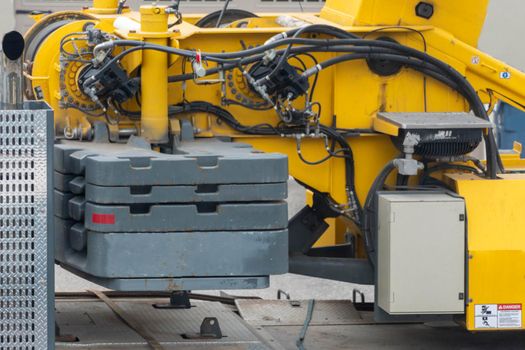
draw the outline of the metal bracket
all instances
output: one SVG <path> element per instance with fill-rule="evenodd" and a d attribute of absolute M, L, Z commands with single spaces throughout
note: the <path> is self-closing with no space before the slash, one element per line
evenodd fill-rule
<path fill-rule="evenodd" d="M 58 323 L 55 322 L 55 339 L 57 342 L 68 343 L 72 343 L 79 342 L 79 338 L 73 335 L 65 335 L 61 334 L 61 331 L 59 325 L 58 327 Z"/>
<path fill-rule="evenodd" d="M 344 254 L 351 251 L 348 246 L 326 247 L 320 250 L 312 247 L 330 226 L 324 221 L 328 218 L 340 217 L 341 213 L 333 207 L 328 195 L 310 189 L 314 192 L 312 206 L 307 206 L 289 221 L 289 272 L 302 275 L 329 279 L 360 284 L 374 284 L 374 270 L 368 261 L 364 259 L 356 259 L 350 254 Z"/>
<path fill-rule="evenodd" d="M 203 321 L 200 327 L 200 333 L 196 334 L 185 334 L 182 336 L 186 339 L 191 339 L 195 340 L 204 339 L 220 339 L 224 338 L 218 319 L 214 317 L 206 317 Z"/>
<path fill-rule="evenodd" d="M 278 300 L 282 300 L 282 296 L 285 296 L 287 300 L 290 300 L 291 298 L 290 294 L 281 289 L 280 288 L 277 292 L 277 298 Z"/>
<path fill-rule="evenodd" d="M 188 291 L 176 291 L 171 293 L 170 298 L 170 304 L 154 304 L 153 307 L 157 309 L 163 309 L 167 310 L 174 309 L 190 309 L 192 306 L 190 300 L 190 296 Z"/>
<path fill-rule="evenodd" d="M 306 254 L 329 227 L 324 219 L 337 217 L 341 215 L 337 210 L 333 209 L 329 202 L 327 195 L 318 192 L 314 192 L 313 201 L 313 205 L 304 208 L 289 221 L 289 251 L 290 255 L 299 254 Z"/>

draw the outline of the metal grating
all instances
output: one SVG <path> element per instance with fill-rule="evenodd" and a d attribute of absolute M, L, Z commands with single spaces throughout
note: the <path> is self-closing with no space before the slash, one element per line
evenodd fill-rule
<path fill-rule="evenodd" d="M 47 166 L 49 138 L 47 128 L 50 111 L 45 109 L 18 111 L 0 111 L 0 350 L 35 350 L 48 349 L 50 309 L 48 284 L 52 287 L 53 277 L 47 275 L 51 265 L 48 259 L 48 177 Z"/>

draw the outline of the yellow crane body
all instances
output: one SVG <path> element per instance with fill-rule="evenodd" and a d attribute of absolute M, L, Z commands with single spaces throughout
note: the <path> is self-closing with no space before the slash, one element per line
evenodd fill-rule
<path fill-rule="evenodd" d="M 319 164 L 312 165 L 327 156 L 327 143 L 323 137 L 295 137 L 244 133 L 234 129 L 211 113 L 192 111 L 181 114 L 174 123 L 168 107 L 190 101 L 203 101 L 226 109 L 243 125 L 270 125 L 277 128 L 282 122 L 274 109 L 246 108 L 240 104 L 264 105 L 265 99 L 250 87 L 241 69 L 233 69 L 201 77 L 197 71 L 200 64 L 206 71 L 220 67 L 221 63 L 206 60 L 199 53 L 232 53 L 256 49 L 273 37 L 296 27 L 316 25 L 330 26 L 367 40 L 390 40 L 438 59 L 454 69 L 470 83 L 485 106 L 491 111 L 497 101 L 504 101 L 521 109 L 525 104 L 525 74 L 477 49 L 477 44 L 486 15 L 489 0 L 436 0 L 423 2 L 416 0 L 328 0 L 321 13 L 267 14 L 233 21 L 218 28 L 200 27 L 195 24 L 204 16 L 184 14 L 180 21 L 168 6 L 154 5 L 141 7 L 140 12 L 118 9 L 118 1 L 97 0 L 92 8 L 77 12 L 58 13 L 42 18 L 29 33 L 30 37 L 57 18 L 72 18 L 40 42 L 26 75 L 29 96 L 47 101 L 56 112 L 56 133 L 72 139 L 88 140 L 96 121 L 108 122 L 111 135 L 130 128 L 160 149 L 171 135 L 180 131 L 179 120 L 191 121 L 196 138 L 228 137 L 237 142 L 247 143 L 264 152 L 288 155 L 290 175 L 308 187 L 311 202 L 313 189 L 327 195 L 345 211 L 352 206 L 345 183 L 348 170 L 342 157 L 333 157 Z M 521 310 L 525 302 L 525 224 L 522 205 L 525 192 L 525 161 L 520 158 L 518 150 L 502 156 L 502 170 L 493 178 L 452 168 L 436 172 L 433 177 L 441 181 L 465 200 L 467 217 L 465 264 L 465 327 L 470 331 L 520 329 L 525 327 Z M 319 123 L 343 130 L 373 130 L 359 135 L 346 134 L 346 139 L 353 152 L 356 196 L 364 203 L 375 179 L 383 167 L 400 153 L 390 140 L 401 132 L 399 127 L 378 117 L 378 113 L 417 113 L 470 112 L 471 108 L 464 96 L 434 78 L 403 66 L 393 74 L 376 74 L 365 59 L 347 61 L 328 67 L 316 78 L 312 75 L 307 82 L 317 85 L 313 99 L 319 107 Z M 111 42 L 131 40 L 194 52 L 195 60 L 156 50 L 136 50 L 118 61 L 126 72 L 141 75 L 140 99 L 131 99 L 122 104 L 123 110 L 139 112 L 141 118 L 130 118 L 109 107 L 105 115 L 87 114 L 82 110 L 97 110 L 98 106 L 78 87 L 77 80 L 92 59 L 90 44 L 85 41 L 63 41 L 85 30 L 87 25 L 109 34 Z M 326 219 L 331 226 L 317 242 L 317 247 L 344 244 L 350 234 L 355 241 L 357 258 L 367 259 L 366 243 L 362 231 L 346 216 Z M 519 322 L 484 328 L 475 320 L 484 316 L 477 311 L 477 305 L 511 308 L 520 317 Z M 306 65 L 303 70 L 344 54 L 339 52 L 316 52 L 302 58 Z M 79 52 L 85 61 L 64 61 L 60 46 L 69 53 Z M 432 6 L 433 12 L 427 19 L 415 10 L 422 3 Z M 304 38 L 322 40 L 330 38 L 324 33 L 307 33 Z M 168 77 L 185 75 L 193 74 L 190 80 L 168 81 Z M 114 47 L 113 55 L 126 50 L 128 45 Z M 292 103 L 302 105 L 308 97 L 301 96 Z M 419 176 L 410 178 L 408 186 L 418 184 Z M 456 159 L 453 164 L 466 165 L 469 160 Z M 393 185 L 394 177 L 390 176 L 387 183 Z M 487 128 L 483 132 L 486 136 L 493 131 Z"/>

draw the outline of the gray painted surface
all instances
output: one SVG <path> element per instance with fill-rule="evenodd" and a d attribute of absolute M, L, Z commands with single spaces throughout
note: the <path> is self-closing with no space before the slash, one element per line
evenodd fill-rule
<path fill-rule="evenodd" d="M 259 184 L 237 185 L 219 185 L 210 187 L 209 192 L 205 192 L 205 189 L 201 189 L 197 186 L 155 186 L 149 187 L 147 193 L 134 194 L 132 188 L 128 187 L 107 187 L 87 184 L 85 193 L 87 201 L 102 204 L 110 204 L 114 203 L 125 204 L 150 203 L 194 203 L 217 202 L 240 202 L 263 201 L 279 201 L 285 199 L 287 191 L 286 182 L 280 183 Z"/>
<path fill-rule="evenodd" d="M 223 203 L 216 205 L 216 211 L 209 212 L 201 211 L 197 205 L 190 204 L 186 205 L 155 205 L 150 207 L 147 213 L 142 212 L 135 214 L 131 212 L 132 207 L 116 206 L 103 206 L 90 203 L 86 205 L 85 225 L 88 230 L 107 233 L 118 232 L 146 232 L 150 231 L 157 232 L 190 232 L 194 230 L 204 231 L 231 230 L 276 230 L 286 228 L 287 224 L 287 214 L 286 203 L 282 202 L 254 203 L 247 204 Z M 93 219 L 96 215 L 114 215 L 116 224 L 111 225 L 97 222 Z"/>
<path fill-rule="evenodd" d="M 172 155 L 159 153 L 148 149 L 138 148 L 131 145 L 100 143 L 65 142 L 55 147 L 55 170 L 64 174 L 73 174 L 85 176 L 87 183 L 103 186 L 157 186 L 227 184 L 253 184 L 286 182 L 288 175 L 288 162 L 286 156 L 279 154 L 262 153 L 245 144 L 228 142 L 221 142 L 215 139 L 199 139 L 192 142 L 183 142 L 178 149 L 179 153 Z"/>
<path fill-rule="evenodd" d="M 242 232 L 211 232 L 137 233 L 130 234 L 118 233 L 105 234 L 87 231 L 86 250 L 79 251 L 66 246 L 57 246 L 56 259 L 74 268 L 97 277 L 110 278 L 164 278 L 189 276 L 200 277 L 235 276 L 262 276 L 286 273 L 288 269 L 287 254 L 287 231 Z M 65 231 L 58 229 L 61 225 L 57 223 L 57 241 L 64 241 Z"/>
<path fill-rule="evenodd" d="M 57 188 L 67 188 L 77 194 L 55 190 L 57 226 L 56 258 L 65 268 L 105 287 L 128 291 L 132 290 L 201 289 L 209 290 L 255 288 L 267 287 L 267 276 L 286 273 L 288 269 L 287 205 L 285 200 L 288 175 L 287 156 L 261 153 L 246 144 L 218 141 L 212 138 L 181 142 L 175 155 L 162 154 L 152 151 L 148 144 L 139 149 L 134 141 L 127 145 L 103 142 L 83 143 L 65 141 L 55 146 L 55 173 L 59 173 Z M 117 197 L 105 198 L 110 202 L 100 204 L 96 194 L 88 193 L 94 188 L 91 184 L 105 189 L 120 185 L 128 193 L 137 192 L 136 205 L 125 204 Z M 250 186 L 252 190 L 245 193 L 238 191 L 228 198 L 215 197 L 219 201 L 195 203 L 195 194 L 216 194 L 221 185 Z M 170 189 L 190 187 L 189 196 L 175 200 L 169 198 L 162 203 L 148 195 L 153 186 Z M 256 190 L 259 185 L 280 184 L 282 189 L 271 199 Z M 78 179 L 65 184 L 71 174 L 78 174 Z"/>

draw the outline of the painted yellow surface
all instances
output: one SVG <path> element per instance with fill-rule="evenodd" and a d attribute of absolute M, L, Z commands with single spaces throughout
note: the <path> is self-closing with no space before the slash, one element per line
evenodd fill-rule
<path fill-rule="evenodd" d="M 153 144 L 160 144 L 169 142 L 168 91 L 168 53 L 151 50 L 144 50 L 142 54 L 141 83 L 142 106 L 141 107 L 141 135 Z M 168 21 L 169 17 L 164 7 L 152 6 L 142 6 L 140 10 L 141 17 L 141 31 L 138 35 L 144 35 L 143 40 L 147 43 L 164 46 L 168 46 Z M 147 35 L 152 33 L 155 37 Z"/>
<path fill-rule="evenodd" d="M 484 24 L 489 0 L 450 0 L 430 1 L 435 7 L 435 14 L 429 19 L 416 16 L 415 8 L 421 0 L 327 0 L 326 5 L 321 13 L 322 17 L 339 24 L 352 26 L 369 25 L 401 26 L 430 25 L 446 30 L 462 41 L 475 46 L 477 43 Z"/>
<path fill-rule="evenodd" d="M 475 305 L 514 304 L 525 304 L 525 217 L 522 206 L 525 195 L 525 174 L 503 175 L 501 180 L 491 180 L 481 179 L 471 175 L 463 175 L 453 174 L 447 176 L 454 184 L 458 194 L 465 198 L 468 216 L 468 246 L 467 265 L 468 277 L 467 281 L 468 291 L 468 300 L 466 309 L 467 317 L 467 328 L 475 331 Z"/>
<path fill-rule="evenodd" d="M 89 12 L 95 14 L 103 15 L 107 15 L 116 14 L 119 4 L 119 0 L 93 0 L 93 6 L 87 10 Z"/>
<path fill-rule="evenodd" d="M 371 38 L 387 36 L 405 45 L 424 51 L 454 67 L 470 81 L 485 103 L 492 103 L 500 99 L 518 107 L 525 105 L 525 74 L 475 48 L 485 18 L 488 0 L 444 0 L 436 2 L 436 15 L 428 21 L 415 15 L 416 0 L 328 0 L 320 16 L 309 14 L 292 14 L 297 18 L 312 24 L 331 24 L 353 33 Z M 469 221 L 468 249 L 473 258 L 469 262 L 469 297 L 473 300 L 467 308 L 469 330 L 473 324 L 472 305 L 479 303 L 525 303 L 525 235 L 521 232 L 525 226 L 522 203 L 525 196 L 525 175 L 504 176 L 501 180 L 489 181 L 457 174 L 449 174 L 460 194 L 466 198 Z M 393 76 L 381 77 L 370 71 L 365 61 L 354 61 L 323 70 L 313 99 L 323 105 L 321 123 L 330 125 L 335 121 L 338 128 L 373 128 L 389 135 L 395 135 L 397 131 L 375 119 L 378 112 L 449 112 L 470 110 L 465 100 L 457 93 L 430 78 L 425 79 L 419 73 L 406 69 Z M 97 26 L 124 39 L 143 40 L 164 45 L 205 52 L 237 51 L 263 44 L 269 37 L 289 29 L 277 25 L 276 14 L 263 15 L 245 28 L 236 27 L 203 29 L 193 25 L 199 16 L 189 16 L 187 21 L 168 30 L 164 6 L 154 5 L 141 8 L 141 13 L 131 12 L 122 14 L 142 25 L 141 33 L 116 31 L 112 26 L 113 15 L 92 11 Z M 121 62 L 132 73 L 142 64 L 142 133 L 152 140 L 164 138 L 168 132 L 167 105 L 202 100 L 221 105 L 221 84 L 202 85 L 192 81 L 166 85 L 166 77 L 192 71 L 190 63 L 156 52 L 146 52 L 134 54 Z M 295 139 L 240 135 L 209 115 L 199 113 L 186 116 L 200 132 L 199 137 L 230 136 L 236 141 L 250 143 L 262 151 L 283 153 L 289 155 L 290 175 L 322 192 L 328 193 L 340 204 L 346 204 L 344 161 L 336 158 L 317 166 L 306 165 L 297 156 Z M 50 35 L 43 43 L 34 63 L 31 80 L 33 89 L 42 89 L 44 98 L 55 108 L 57 128 L 80 125 L 87 131 L 94 119 L 72 110 L 61 109 L 59 103 L 61 97 L 60 76 L 64 68 L 59 65 L 59 45 L 65 34 L 82 30 L 85 20 L 68 24 Z M 355 158 L 357 195 L 363 203 L 373 181 L 384 165 L 398 154 L 387 135 L 376 134 L 349 139 Z M 244 125 L 267 123 L 276 124 L 280 121 L 273 111 L 254 111 L 235 106 L 225 107 Z M 319 243 L 323 245 L 342 242 L 349 231 L 359 237 L 360 232 L 339 219 Z M 327 154 L 322 140 L 308 139 L 301 144 L 304 157 L 312 161 L 324 158 Z M 508 168 L 525 168 L 525 162 L 514 154 L 502 157 Z M 99 0 L 93 8 L 112 8 L 114 1 Z M 246 88 L 238 78 L 239 72 L 232 72 L 232 79 L 240 91 Z M 316 60 L 323 61 L 336 54 L 315 53 Z M 131 121 L 122 119 L 122 126 Z M 131 103 L 127 109 L 137 108 Z"/>

